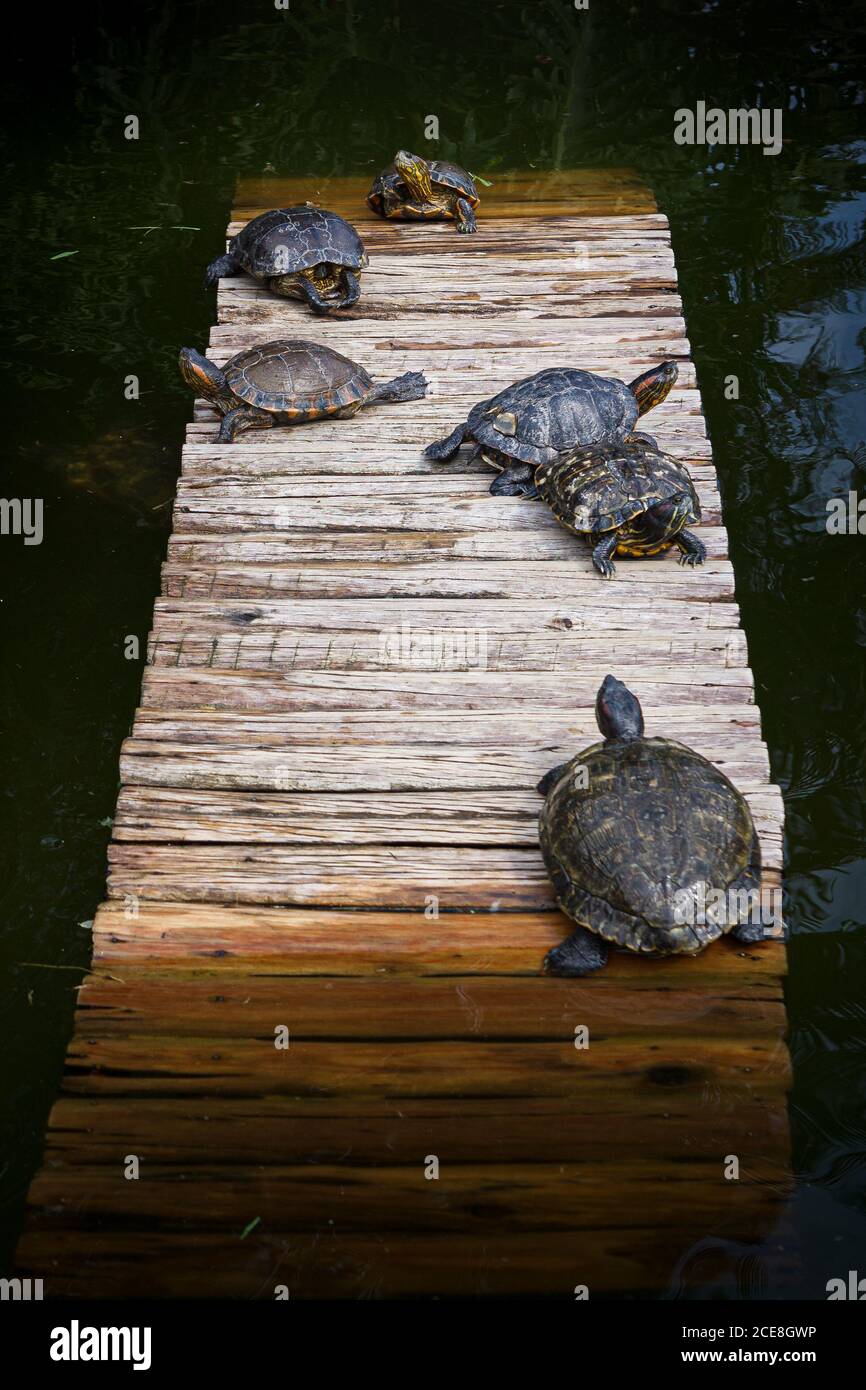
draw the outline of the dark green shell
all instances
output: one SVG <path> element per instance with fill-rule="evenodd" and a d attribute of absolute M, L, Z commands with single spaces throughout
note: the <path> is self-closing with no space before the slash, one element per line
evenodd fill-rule
<path fill-rule="evenodd" d="M 322 264 L 331 264 L 357 270 L 369 264 L 365 248 L 355 228 L 336 213 L 309 205 L 300 205 L 287 208 L 270 210 L 251 220 L 231 241 L 229 251 L 247 272 L 259 278 L 301 272 Z"/>
<path fill-rule="evenodd" d="M 565 766 L 547 796 L 538 822 L 541 849 L 561 907 L 572 919 L 612 943 L 647 955 L 695 954 L 736 924 L 734 920 L 690 924 L 683 914 L 683 899 L 703 883 L 707 891 L 756 890 L 760 884 L 761 856 L 751 814 L 743 797 L 718 768 L 693 750 L 667 739 L 643 737 L 631 740 L 610 740 L 592 745 Z"/>
<path fill-rule="evenodd" d="M 364 369 L 344 356 L 325 346 L 305 340 L 288 339 L 270 342 L 245 351 L 232 358 L 224 369 L 229 388 L 238 399 L 262 410 L 289 414 L 302 419 L 312 419 L 337 412 L 365 400 L 372 389 L 372 380 Z"/>
<path fill-rule="evenodd" d="M 701 521 L 700 505 L 688 470 L 674 457 L 639 442 L 620 441 L 609 444 L 578 447 L 540 466 L 536 472 L 536 484 L 541 495 L 561 523 L 577 534 L 599 534 L 618 529 L 659 502 L 685 496 L 689 504 L 686 515 L 678 519 L 678 527 Z"/>
<path fill-rule="evenodd" d="M 449 161 L 431 160 L 426 162 L 430 172 L 431 185 L 435 188 L 451 189 L 467 200 L 474 209 L 480 202 L 476 184 L 469 174 L 459 166 Z M 376 212 L 382 215 L 384 208 L 384 194 L 386 189 L 394 193 L 405 202 L 415 202 L 411 193 L 402 181 L 401 176 L 392 163 L 376 177 L 367 198 L 368 204 Z"/>
<path fill-rule="evenodd" d="M 512 384 L 490 399 L 479 402 L 470 411 L 467 422 L 468 434 L 480 444 L 495 449 L 508 457 L 533 465 L 551 463 L 578 440 L 588 443 L 619 439 L 633 428 L 638 416 L 638 408 L 634 395 L 622 381 L 598 376 L 582 369 L 562 367 L 546 369 Z"/>

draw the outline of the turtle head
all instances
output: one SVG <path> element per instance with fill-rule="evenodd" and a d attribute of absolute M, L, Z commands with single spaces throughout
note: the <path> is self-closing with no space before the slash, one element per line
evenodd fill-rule
<path fill-rule="evenodd" d="M 432 186 L 429 166 L 424 159 L 406 150 L 399 150 L 394 159 L 394 167 L 414 198 L 420 202 L 429 202 L 432 197 Z"/>
<path fill-rule="evenodd" d="M 596 702 L 596 717 L 599 728 L 606 740 L 615 739 L 639 739 L 644 733 L 644 723 L 640 703 L 624 684 L 611 675 L 607 675 L 598 692 Z"/>
<path fill-rule="evenodd" d="M 230 394 L 224 373 L 208 359 L 193 349 L 184 347 L 179 352 L 179 367 L 182 378 L 198 394 L 213 402 Z"/>
<path fill-rule="evenodd" d="M 678 368 L 676 362 L 668 360 L 642 374 L 629 384 L 629 388 L 635 397 L 637 402 L 639 415 L 643 415 L 666 398 L 678 377 Z"/>

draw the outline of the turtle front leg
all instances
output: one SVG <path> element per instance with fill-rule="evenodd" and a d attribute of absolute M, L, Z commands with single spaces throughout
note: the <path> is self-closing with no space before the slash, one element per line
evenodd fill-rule
<path fill-rule="evenodd" d="M 218 436 L 218 443 L 233 443 L 239 434 L 254 429 L 271 429 L 276 423 L 275 416 L 269 412 L 257 410 L 248 406 L 242 406 L 229 411 L 222 419 Z"/>
<path fill-rule="evenodd" d="M 217 284 L 220 278 L 237 276 L 241 274 L 242 268 L 233 255 L 228 253 L 214 259 L 207 267 L 205 275 L 205 286 L 210 288 Z"/>
<path fill-rule="evenodd" d="M 627 442 L 634 443 L 648 447 L 659 452 L 659 446 L 656 438 L 644 432 L 638 431 L 633 431 L 627 438 Z"/>
<path fill-rule="evenodd" d="M 680 530 L 674 538 L 674 542 L 681 552 L 680 564 L 694 567 L 702 564 L 706 558 L 707 552 L 705 544 L 692 533 L 686 530 Z"/>
<path fill-rule="evenodd" d="M 569 766 L 568 762 L 554 766 L 544 775 L 537 784 L 536 791 L 541 795 L 546 797 L 553 787 L 559 780 Z"/>
<path fill-rule="evenodd" d="M 618 537 L 615 531 L 603 537 L 594 548 L 592 552 L 592 562 L 599 574 L 609 579 L 615 575 L 615 567 L 612 560 L 613 555 L 616 549 Z"/>
<path fill-rule="evenodd" d="M 320 315 L 328 314 L 334 309 L 341 306 L 342 301 L 326 298 L 320 293 L 313 280 L 305 275 L 300 275 L 292 278 L 292 286 L 307 302 L 312 311 Z M 277 293 L 287 294 L 286 290 L 280 290 L 272 280 L 268 286 Z M 286 277 L 275 277 L 285 283 Z"/>
<path fill-rule="evenodd" d="M 361 291 L 359 277 L 353 272 L 347 268 L 343 268 L 342 274 L 343 296 L 336 302 L 335 307 L 344 308 L 349 308 L 355 305 L 360 297 Z"/>
<path fill-rule="evenodd" d="M 544 961 L 544 971 L 548 974 L 565 977 L 582 977 L 599 969 L 606 963 L 608 956 L 608 947 L 600 937 L 583 927 L 579 927 L 558 946 L 549 951 Z"/>
<path fill-rule="evenodd" d="M 453 202 L 452 209 L 457 231 L 461 233 L 475 233 L 477 229 L 477 223 L 474 210 L 466 198 L 458 197 Z"/>
<path fill-rule="evenodd" d="M 468 430 L 468 422 L 463 422 L 452 431 L 450 435 L 429 445 L 425 449 L 425 456 L 436 461 L 448 461 L 456 455 L 467 436 Z"/>
<path fill-rule="evenodd" d="M 520 496 L 531 499 L 540 496 L 535 481 L 534 469 L 529 464 L 517 463 L 502 470 L 492 482 L 489 489 L 490 494 L 496 496 Z"/>

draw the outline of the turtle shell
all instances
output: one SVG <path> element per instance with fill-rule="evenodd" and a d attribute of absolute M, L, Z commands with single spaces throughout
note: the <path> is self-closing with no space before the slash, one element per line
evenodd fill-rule
<path fill-rule="evenodd" d="M 431 176 L 431 182 L 435 185 L 449 188 L 458 192 L 469 202 L 472 207 L 477 207 L 480 202 L 476 184 L 469 174 L 459 166 L 449 161 L 434 160 L 428 162 Z"/>
<path fill-rule="evenodd" d="M 632 740 L 609 740 L 590 747 L 565 766 L 545 799 L 539 822 L 540 846 L 561 907 L 572 919 L 614 944 L 647 954 L 694 954 L 737 924 L 731 913 L 714 920 L 710 907 L 702 924 L 700 915 L 683 910 L 703 884 L 707 893 L 757 889 L 760 881 L 760 851 L 748 804 L 720 770 L 692 749 L 664 738 L 640 738 Z"/>
<path fill-rule="evenodd" d="M 332 414 L 367 398 L 372 387 L 372 380 L 364 369 L 344 356 L 325 346 L 305 340 L 286 339 L 266 343 L 240 353 L 230 360 L 224 370 L 230 390 L 242 401 L 261 410 L 311 417 Z"/>
<path fill-rule="evenodd" d="M 468 431 L 479 444 L 488 446 L 524 463 L 538 465 L 549 461 L 576 445 L 615 441 L 629 433 L 638 417 L 638 407 L 634 395 L 622 381 L 600 377 L 585 370 L 569 368 L 550 368 L 518 381 L 488 400 L 475 404 L 468 417 Z"/>
<path fill-rule="evenodd" d="M 253 219 L 232 240 L 229 250 L 248 273 L 258 277 L 295 273 L 325 263 L 347 267 L 355 271 L 369 263 L 361 238 L 353 226 L 335 213 L 307 205 L 286 208 L 270 210 Z"/>
<path fill-rule="evenodd" d="M 480 202 L 476 184 L 469 174 L 459 166 L 449 161 L 432 160 L 427 162 L 430 173 L 431 183 L 435 186 L 449 188 L 457 192 L 467 200 L 474 209 Z M 373 210 L 381 215 L 384 209 L 383 196 L 386 186 L 399 194 L 402 187 L 402 195 L 407 199 L 411 198 L 409 191 L 402 183 L 401 177 L 393 163 L 376 177 L 366 200 Z"/>
<path fill-rule="evenodd" d="M 617 529 L 659 502 L 688 494 L 692 507 L 684 524 L 701 521 L 700 505 L 690 476 L 684 465 L 671 456 L 639 442 L 622 441 L 611 445 L 576 448 L 536 469 L 536 484 L 541 495 L 561 523 L 577 534 L 598 534 Z"/>

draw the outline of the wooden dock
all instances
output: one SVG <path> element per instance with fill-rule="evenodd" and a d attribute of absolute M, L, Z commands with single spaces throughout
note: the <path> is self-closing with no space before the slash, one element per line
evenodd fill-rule
<path fill-rule="evenodd" d="M 243 182 L 230 231 L 263 209 L 311 199 L 354 220 L 371 252 L 357 309 L 324 321 L 242 279 L 221 282 L 209 355 L 220 363 L 243 346 L 277 336 L 315 337 L 358 360 L 378 379 L 422 369 L 434 388 L 426 401 L 368 409 L 354 419 L 255 435 L 218 447 L 214 413 L 199 401 L 189 431 L 139 709 L 123 754 L 106 901 L 95 918 L 93 972 L 81 990 L 74 1035 L 18 1253 L 20 1271 L 45 1278 L 46 1296 L 293 1297 L 550 1295 L 652 1293 L 716 1277 L 737 1249 L 768 1237 L 785 1196 L 788 1152 L 781 942 L 746 948 L 724 941 L 695 960 L 649 962 L 622 955 L 586 982 L 541 977 L 543 954 L 566 933 L 537 850 L 538 777 L 595 739 L 594 692 L 610 670 L 640 695 L 649 732 L 680 738 L 711 758 L 747 793 L 761 835 L 768 891 L 780 886 L 782 802 L 769 770 L 665 216 L 629 170 L 505 176 L 485 191 L 477 236 L 458 236 L 450 225 L 382 223 L 365 209 L 366 180 Z M 672 559 L 621 561 L 611 584 L 594 575 L 587 548 L 559 527 L 542 503 L 487 495 L 492 474 L 477 466 L 425 462 L 422 445 L 447 432 L 476 400 L 545 365 L 574 364 L 629 379 L 665 357 L 679 361 L 680 382 L 646 427 L 690 466 L 701 498 L 708 562 L 685 571 Z M 740 1181 L 724 1178 L 727 1156 L 740 1158 Z"/>

